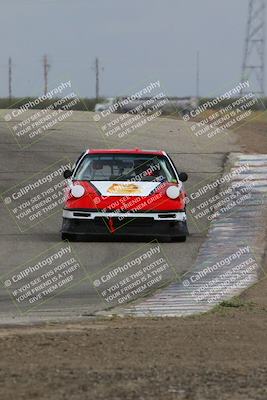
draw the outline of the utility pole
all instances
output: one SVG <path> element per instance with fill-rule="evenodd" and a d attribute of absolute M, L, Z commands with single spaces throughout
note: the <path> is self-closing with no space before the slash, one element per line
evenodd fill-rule
<path fill-rule="evenodd" d="M 96 101 L 98 101 L 100 94 L 99 96 L 100 91 L 99 86 L 100 88 L 100 63 L 98 57 L 96 57 L 96 58 L 93 65 L 92 70 L 94 71 L 95 75 L 95 95 Z M 101 71 L 105 70 L 103 69 L 105 68 L 101 67 Z"/>
<path fill-rule="evenodd" d="M 44 77 L 44 93 L 46 96 L 48 89 L 48 71 L 50 67 L 49 63 L 48 65 L 48 60 L 47 55 L 44 55 L 43 60 Z"/>
<path fill-rule="evenodd" d="M 96 100 L 100 99 L 99 98 L 99 61 L 97 57 L 96 56 L 95 62 L 95 66 L 96 82 Z"/>
<path fill-rule="evenodd" d="M 200 96 L 200 60 L 199 51 L 197 51 L 196 64 L 196 96 L 198 100 Z"/>
<path fill-rule="evenodd" d="M 253 91 L 258 97 L 263 97 L 265 92 L 265 22 L 266 18 L 265 13 L 265 0 L 249 0 L 248 18 L 246 31 L 245 48 L 242 69 L 242 75 L 241 80 L 242 82 L 249 81 L 252 88 L 245 90 L 243 88 L 242 94 Z"/>
<path fill-rule="evenodd" d="M 9 102 L 11 102 L 12 96 L 12 61 L 11 57 L 9 57 L 8 64 L 8 82 L 9 98 Z"/>

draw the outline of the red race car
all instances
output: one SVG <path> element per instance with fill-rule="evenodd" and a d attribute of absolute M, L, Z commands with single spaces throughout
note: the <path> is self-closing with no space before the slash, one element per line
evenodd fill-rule
<path fill-rule="evenodd" d="M 68 170 L 64 171 L 64 178 L 67 179 L 66 198 L 63 212 L 62 239 L 76 240 L 82 236 L 89 236 L 93 239 L 102 236 L 136 236 L 181 241 L 185 241 L 188 233 L 186 218 L 186 194 L 183 187 L 183 182 L 187 180 L 187 174 L 183 172 L 178 173 L 170 157 L 163 151 L 132 149 L 134 150 L 118 149 L 104 149 L 102 150 L 87 150 L 78 159 L 72 171 Z"/>

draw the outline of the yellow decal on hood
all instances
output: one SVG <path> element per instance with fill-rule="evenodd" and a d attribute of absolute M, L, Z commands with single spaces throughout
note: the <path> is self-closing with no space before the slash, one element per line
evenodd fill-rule
<path fill-rule="evenodd" d="M 139 188 L 136 184 L 130 183 L 132 184 L 116 184 L 114 183 L 108 188 L 107 192 L 111 193 L 122 194 L 132 194 L 137 193 L 135 194 L 141 193 L 140 186 Z"/>

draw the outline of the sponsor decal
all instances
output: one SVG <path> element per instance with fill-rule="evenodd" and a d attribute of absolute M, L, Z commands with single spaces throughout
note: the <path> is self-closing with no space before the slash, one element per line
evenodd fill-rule
<path fill-rule="evenodd" d="M 116 184 L 114 183 L 109 187 L 107 191 L 110 193 L 115 194 L 140 194 L 141 192 L 140 187 L 136 184 L 130 183 L 132 184 Z"/>
<path fill-rule="evenodd" d="M 115 182 L 109 181 L 90 181 L 95 186 L 102 196 L 121 196 L 125 195 L 130 196 L 139 196 L 143 197 L 147 196 L 160 185 L 160 182 L 139 182 L 119 181 Z"/>

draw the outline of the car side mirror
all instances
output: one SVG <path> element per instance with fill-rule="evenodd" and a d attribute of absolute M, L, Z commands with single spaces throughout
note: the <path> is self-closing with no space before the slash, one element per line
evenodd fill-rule
<path fill-rule="evenodd" d="M 67 179 L 71 177 L 72 175 L 72 171 L 70 170 L 65 170 L 63 173 L 64 178 Z"/>
<path fill-rule="evenodd" d="M 188 180 L 188 176 L 187 173 L 183 172 L 182 172 L 180 173 L 179 174 L 179 179 L 181 182 L 185 182 Z"/>

